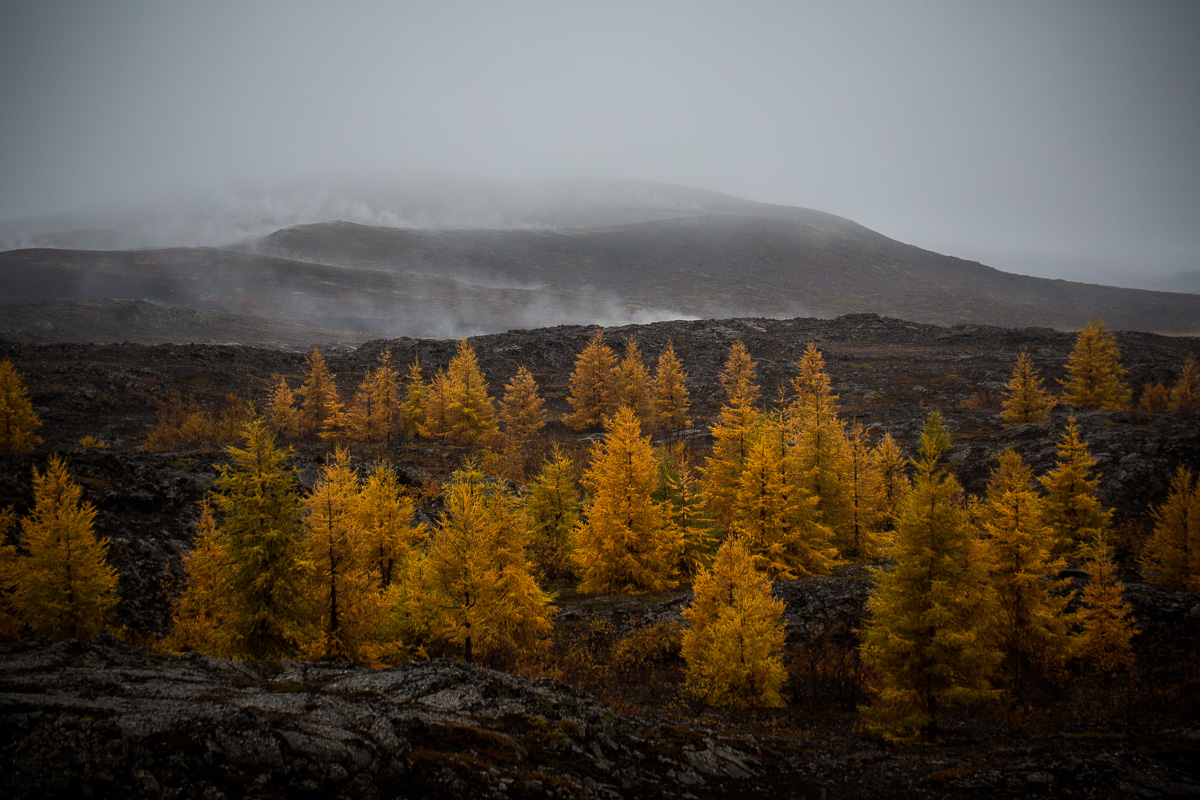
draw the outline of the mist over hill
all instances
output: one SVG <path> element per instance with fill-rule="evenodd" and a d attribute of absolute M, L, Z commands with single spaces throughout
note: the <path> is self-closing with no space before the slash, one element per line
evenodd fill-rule
<path fill-rule="evenodd" d="M 70 218 L 50 218 L 0 225 L 0 243 L 38 246 L 0 252 L 0 275 L 10 307 L 0 336 L 23 341 L 108 341 L 113 335 L 132 341 L 245 341 L 248 319 L 263 319 L 264 331 L 252 341 L 362 341 L 382 335 L 448 337 L 569 323 L 608 325 L 685 318 L 833 316 L 850 313 L 875 313 L 934 325 L 983 324 L 1074 329 L 1099 316 L 1112 328 L 1182 334 L 1200 332 L 1200 295 L 1125 289 L 1020 276 L 894 240 L 851 221 L 819 211 L 752 202 L 699 189 L 633 181 L 582 179 L 520 183 L 428 175 L 400 180 L 372 176 L 243 188 L 226 196 L 194 196 L 139 212 L 118 208 Z M 50 303 L 40 320 L 36 303 Z"/>

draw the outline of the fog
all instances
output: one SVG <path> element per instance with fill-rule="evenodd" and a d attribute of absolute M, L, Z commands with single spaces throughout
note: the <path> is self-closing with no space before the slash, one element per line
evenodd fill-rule
<path fill-rule="evenodd" d="M 35 242 L 41 229 L 62 229 L 64 212 L 82 243 L 214 244 L 257 235 L 294 222 L 339 219 L 396 226 L 543 224 L 546 215 L 490 208 L 480 182 L 450 207 L 402 207 L 347 190 L 345 176 L 415 176 L 477 176 L 508 187 L 579 175 L 655 181 L 835 213 L 907 243 L 1027 274 L 1143 286 L 1200 266 L 1200 5 L 1194 2 L 766 2 L 558 3 L 56 2 L 8 2 L 0 12 L 0 221 L 0 245 Z"/>

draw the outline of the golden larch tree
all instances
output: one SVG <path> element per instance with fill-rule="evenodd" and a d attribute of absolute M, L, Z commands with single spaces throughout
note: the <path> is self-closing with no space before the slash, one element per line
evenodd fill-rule
<path fill-rule="evenodd" d="M 325 360 L 316 347 L 306 360 L 305 378 L 299 393 L 299 436 L 312 436 L 327 432 L 341 411 L 341 403 L 334 381 L 334 377 L 329 371 Z"/>
<path fill-rule="evenodd" d="M 726 403 L 730 405 L 741 403 L 753 406 L 759 401 L 760 391 L 756 376 L 756 364 L 750 357 L 741 339 L 733 341 L 719 377 L 726 395 Z"/>
<path fill-rule="evenodd" d="M 695 600 L 682 614 L 691 625 L 682 638 L 682 653 L 687 665 L 685 682 L 690 692 L 712 705 L 782 707 L 781 691 L 786 675 L 782 660 L 785 637 L 782 618 L 784 603 L 772 596 L 770 578 L 755 565 L 756 558 L 743 540 L 735 537 L 725 542 L 718 550 L 711 570 L 701 572 L 694 584 Z"/>
<path fill-rule="evenodd" d="M 1023 350 L 1018 358 L 1012 374 L 1005 386 L 1006 390 L 1002 405 L 1001 417 L 1006 427 L 1022 424 L 1044 422 L 1049 418 L 1049 413 L 1056 404 L 1056 400 L 1047 392 L 1029 353 Z"/>
<path fill-rule="evenodd" d="M 403 568 L 411 559 L 415 550 L 426 540 L 427 532 L 423 526 L 415 522 L 415 505 L 413 499 L 402 490 L 394 469 L 389 462 L 379 462 L 363 483 L 357 502 L 357 513 L 365 541 L 365 556 L 368 567 L 380 589 L 387 589 L 399 576 Z"/>
<path fill-rule="evenodd" d="M 34 434 L 41 424 L 33 409 L 27 390 L 21 376 L 10 360 L 0 361 L 0 451 L 31 452 L 42 440 Z"/>
<path fill-rule="evenodd" d="M 1176 411 L 1186 411 L 1200 407 L 1200 368 L 1194 355 L 1190 353 L 1181 365 L 1175 382 L 1170 391 L 1170 409 Z"/>
<path fill-rule="evenodd" d="M 713 441 L 712 451 L 703 469 L 703 496 L 713 519 L 723 526 L 731 525 L 736 514 L 737 500 L 740 478 L 748 450 L 748 443 L 759 423 L 759 412 L 743 398 L 724 405 L 711 430 Z"/>
<path fill-rule="evenodd" d="M 936 411 L 926 420 L 912 488 L 902 502 L 894 543 L 889 550 L 895 566 L 876 572 L 876 585 L 869 603 L 862 660 L 883 675 L 877 705 L 864 710 L 873 726 L 894 738 L 915 735 L 929 742 L 938 738 L 939 721 L 948 711 L 995 696 L 988 679 L 999 659 L 999 652 L 989 644 L 985 626 L 994 605 L 987 587 L 986 563 L 974 535 L 959 483 L 940 463 L 941 456 L 949 447 L 949 437 Z"/>
<path fill-rule="evenodd" d="M 448 371 L 449 381 L 449 394 L 446 407 L 450 441 L 459 444 L 474 444 L 498 432 L 498 428 L 495 410 L 488 393 L 488 385 L 479 366 L 475 351 L 464 337 L 450 362 Z"/>
<path fill-rule="evenodd" d="M 893 531 L 900 503 L 910 486 L 908 474 L 908 461 L 889 432 L 883 438 L 876 449 L 877 462 L 879 466 L 881 484 L 883 491 L 883 506 L 885 514 L 885 528 Z"/>
<path fill-rule="evenodd" d="M 415 358 L 409 369 L 404 388 L 404 398 L 401 406 L 399 423 L 400 431 L 405 437 L 412 439 L 422 435 L 421 430 L 426 422 L 426 408 L 429 389 L 423 378 L 422 369 L 418 360 Z"/>
<path fill-rule="evenodd" d="M 273 432 L 281 438 L 288 439 L 298 436 L 300 428 L 300 414 L 296 404 L 296 396 L 283 376 L 279 376 L 267 402 L 266 419 Z"/>
<path fill-rule="evenodd" d="M 693 476 L 693 469 L 686 446 L 682 443 L 677 443 L 669 448 L 660 448 L 657 453 L 659 469 L 657 483 L 652 499 L 666 503 L 670 511 L 672 523 L 680 532 L 682 546 L 678 568 L 682 576 L 693 577 L 711 562 L 716 546 L 711 520 L 705 510 L 702 497 Z"/>
<path fill-rule="evenodd" d="M 1191 470 L 1181 464 L 1172 478 L 1167 499 L 1159 506 L 1151 508 L 1155 525 L 1153 533 L 1146 545 L 1144 556 L 1147 566 L 1157 573 L 1159 582 L 1165 585 L 1200 593 L 1200 477 L 1195 476 Z"/>
<path fill-rule="evenodd" d="M 1139 411 L 1155 414 L 1167 411 L 1170 407 L 1170 391 L 1162 382 L 1147 382 L 1143 384 L 1137 407 Z"/>
<path fill-rule="evenodd" d="M 592 338 L 576 359 L 569 383 L 569 401 L 572 411 L 563 417 L 564 424 L 577 431 L 592 430 L 602 427 L 605 419 L 617 409 L 616 357 L 611 348 L 603 342 L 603 330 L 598 328 Z"/>
<path fill-rule="evenodd" d="M 197 523 L 190 552 L 182 559 L 187 581 L 184 590 L 173 604 L 171 631 L 164 644 L 170 650 L 200 652 L 219 657 L 229 656 L 228 640 L 225 634 L 234 610 L 230 606 L 226 582 L 232 568 L 224 540 L 209 502 L 202 500 L 200 517 Z"/>
<path fill-rule="evenodd" d="M 1118 579 L 1107 537 L 1101 532 L 1085 549 L 1089 582 L 1082 593 L 1081 604 L 1077 617 L 1081 627 L 1078 656 L 1091 672 L 1107 676 L 1130 669 L 1134 662 L 1132 640 L 1136 630 L 1132 609 L 1123 599 L 1123 583 Z"/>
<path fill-rule="evenodd" d="M 653 381 L 653 389 L 652 404 L 655 429 L 662 431 L 678 431 L 686 428 L 692 423 L 687 415 L 690 405 L 690 398 L 686 383 L 686 375 L 674 351 L 673 344 L 668 342 L 667 347 L 659 356 Z"/>
<path fill-rule="evenodd" d="M 1065 591 L 1066 582 L 1056 577 L 1066 566 L 1062 559 L 1050 555 L 1055 535 L 1045 519 L 1045 502 L 1034 488 L 1032 471 L 1014 450 L 1008 449 L 1001 454 L 989 480 L 986 497 L 979 514 L 987 547 L 989 579 L 996 596 L 996 609 L 992 619 L 992 635 L 1003 656 L 998 673 L 1012 703 L 1021 700 L 1034 680 L 1059 680 L 1071 654 L 1070 619 L 1065 613 L 1069 597 Z"/>
<path fill-rule="evenodd" d="M 360 512 L 360 488 L 358 476 L 345 450 L 339 448 L 321 469 L 316 482 L 303 499 L 305 509 L 304 526 L 312 568 L 309 573 L 308 592 L 318 621 L 304 647 L 309 654 L 321 658 L 373 664 L 378 654 L 377 635 L 383 616 L 382 592 L 376 575 L 371 572 L 372 556 Z"/>
<path fill-rule="evenodd" d="M 451 430 L 450 402 L 451 392 L 451 382 L 448 372 L 443 369 L 436 372 L 428 387 L 425 400 L 424 420 L 419 429 L 420 436 L 424 438 L 448 440 Z"/>
<path fill-rule="evenodd" d="M 527 443 L 540 436 L 546 422 L 546 415 L 544 402 L 539 392 L 537 383 L 533 375 L 526 367 L 522 366 L 506 386 L 500 406 L 500 417 L 505 435 L 514 441 L 520 443 Z"/>
<path fill-rule="evenodd" d="M 843 424 L 838 416 L 837 403 L 838 396 L 832 392 L 829 378 L 825 371 L 823 356 L 813 343 L 809 343 L 799 365 L 800 373 L 792 382 L 792 398 L 786 414 L 797 443 L 798 468 L 801 474 L 799 481 L 817 500 L 818 519 L 833 531 L 837 539 L 844 540 L 849 526 L 849 501 L 845 477 L 847 470 L 846 462 L 848 445 Z"/>
<path fill-rule="evenodd" d="M 539 588 L 526 555 L 529 526 L 513 499 L 499 488 L 458 473 L 448 486 L 444 496 L 445 513 L 434 531 L 421 564 L 424 611 L 435 619 L 431 629 L 451 644 L 461 647 L 465 661 L 473 662 L 479 652 L 486 660 L 529 647 L 535 639 L 549 632 L 552 616 L 548 596 Z"/>
<path fill-rule="evenodd" d="M 44 472 L 33 469 L 33 508 L 21 521 L 21 542 L 28 555 L 20 560 L 12 598 L 12 605 L 21 621 L 34 636 L 52 639 L 93 639 L 108 623 L 117 602 L 117 572 L 107 563 L 108 541 L 97 537 L 93 527 L 96 511 L 90 503 L 82 500 L 82 489 L 72 480 L 65 463 L 58 455 L 52 455 Z"/>
<path fill-rule="evenodd" d="M 18 518 L 13 508 L 7 507 L 0 510 L 0 642 L 14 642 L 20 638 L 21 628 L 20 621 L 12 604 L 12 597 L 18 574 L 18 554 L 16 548 L 7 542 L 9 533 L 17 527 Z"/>
<path fill-rule="evenodd" d="M 887 535 L 888 509 L 878 451 L 870 445 L 861 422 L 854 421 L 846 432 L 845 471 L 844 479 L 847 513 L 846 523 L 839 545 L 842 555 L 849 559 L 871 560 L 880 556 L 890 539 Z"/>
<path fill-rule="evenodd" d="M 653 419 L 653 409 L 649 377 L 639 348 L 636 342 L 631 338 L 627 340 L 625 352 L 616 371 L 617 389 L 616 401 L 620 405 L 628 405 L 647 427 Z"/>
<path fill-rule="evenodd" d="M 347 437 L 352 441 L 372 443 L 391 443 L 400 429 L 400 416 L 399 377 L 391 362 L 391 351 L 385 350 L 380 353 L 377 366 L 366 372 L 345 415 L 344 424 Z"/>
<path fill-rule="evenodd" d="M 590 495 L 585 507 L 584 521 L 575 533 L 575 554 L 582 577 L 580 591 L 587 593 L 629 593 L 661 591 L 676 585 L 676 570 L 682 547 L 680 531 L 671 523 L 670 510 L 666 503 L 652 499 L 657 479 L 657 463 L 648 438 L 640 434 L 640 422 L 630 408 L 623 406 L 608 420 L 603 440 L 594 445 L 591 463 L 582 482 Z"/>
<path fill-rule="evenodd" d="M 314 621 L 307 593 L 311 564 L 301 522 L 302 510 L 294 473 L 286 464 L 288 454 L 280 449 L 264 422 L 255 419 L 245 427 L 242 446 L 228 446 L 229 463 L 219 465 L 210 500 L 218 513 L 218 524 L 223 532 L 230 568 L 226 583 L 231 613 L 227 628 L 231 657 L 259 660 L 294 657 L 299 654 L 299 645 L 309 637 Z"/>
<path fill-rule="evenodd" d="M 557 580 L 575 577 L 572 531 L 578 526 L 580 505 L 575 476 L 575 468 L 570 458 L 556 446 L 532 483 L 526 501 L 526 512 L 531 528 L 529 551 L 538 572 L 545 580 Z"/>
<path fill-rule="evenodd" d="M 1093 476 L 1095 461 L 1082 437 L 1077 420 L 1071 415 L 1057 450 L 1055 468 L 1039 479 L 1047 494 L 1045 507 L 1046 521 L 1054 531 L 1054 543 L 1051 549 L 1053 555 L 1075 555 L 1082 545 L 1108 529 L 1111 511 L 1103 508 L 1096 496 L 1096 490 L 1099 480 L 1098 476 Z"/>
<path fill-rule="evenodd" d="M 761 558 L 762 567 L 772 579 L 828 574 L 836 560 L 837 552 L 832 543 L 832 531 L 818 520 L 815 497 L 803 486 L 788 479 L 797 472 L 787 464 L 791 457 L 783 441 L 783 425 L 777 421 L 767 421 L 761 425 L 750 440 L 739 482 L 732 533 L 744 539 L 751 553 Z"/>
<path fill-rule="evenodd" d="M 1092 319 L 1078 335 L 1067 365 L 1068 378 L 1064 386 L 1063 403 L 1089 409 L 1120 410 L 1127 408 L 1130 401 L 1130 390 L 1125 381 L 1125 370 L 1121 362 L 1120 351 L 1114 335 L 1106 331 L 1104 322 Z"/>

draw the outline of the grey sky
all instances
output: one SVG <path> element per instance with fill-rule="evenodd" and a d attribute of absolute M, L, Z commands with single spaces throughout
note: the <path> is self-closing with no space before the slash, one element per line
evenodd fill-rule
<path fill-rule="evenodd" d="M 840 214 L 903 241 L 1015 271 L 1078 277 L 1079 271 L 1200 270 L 1200 2 L 1080 2 L 644 2 L 58 2 L 6 2 L 0 12 L 0 219 L 10 219 L 235 179 L 301 175 L 335 168 L 442 169 L 503 179 L 586 174 L 667 181 Z"/>

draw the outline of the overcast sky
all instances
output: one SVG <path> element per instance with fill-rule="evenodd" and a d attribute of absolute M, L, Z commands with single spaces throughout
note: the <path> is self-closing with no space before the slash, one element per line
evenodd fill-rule
<path fill-rule="evenodd" d="M 504 179 L 596 175 L 667 181 L 840 214 L 902 241 L 1021 272 L 1200 269 L 1200 2 L 1004 0 L 1000 2 L 543 2 L 158 2 L 9 0 L 0 11 L 0 220 L 248 177 L 292 176 L 342 168 L 437 169 Z"/>

